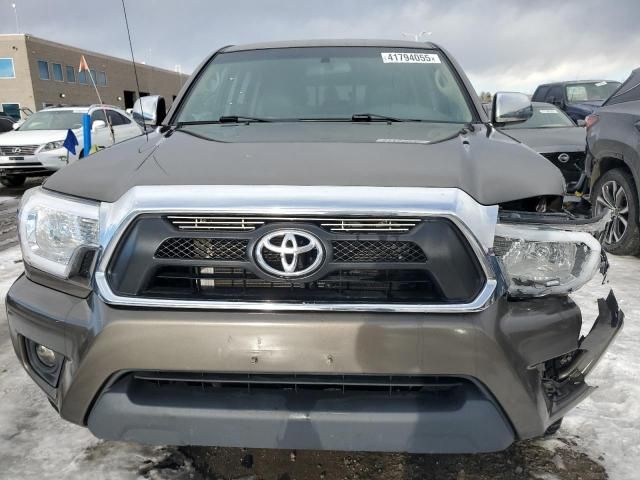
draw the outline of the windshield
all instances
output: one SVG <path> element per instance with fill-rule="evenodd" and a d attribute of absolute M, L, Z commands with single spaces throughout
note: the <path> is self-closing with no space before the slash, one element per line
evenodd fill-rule
<path fill-rule="evenodd" d="M 71 110 L 60 110 L 52 111 L 42 111 L 35 113 L 28 117 L 18 130 L 23 131 L 46 130 L 65 130 L 78 128 L 82 128 L 82 116 L 84 112 Z"/>
<path fill-rule="evenodd" d="M 620 86 L 619 82 L 598 81 L 600 82 L 588 82 L 566 85 L 566 95 L 568 103 L 576 103 L 590 101 L 601 101 L 605 100 Z"/>
<path fill-rule="evenodd" d="M 331 120 L 351 120 L 354 114 L 365 114 L 392 117 L 399 120 L 460 123 L 470 122 L 473 118 L 464 94 L 445 58 L 435 50 L 358 47 L 308 47 L 244 51 L 218 54 L 202 73 L 192 88 L 177 117 L 178 122 L 218 121 L 222 117 L 254 117 L 272 121 Z"/>
<path fill-rule="evenodd" d="M 539 105 L 533 105 L 533 115 L 526 121 L 522 123 L 509 125 L 510 124 L 505 125 L 502 129 L 522 129 L 545 128 L 570 127 L 575 127 L 575 125 L 571 119 L 563 112 L 551 104 Z"/>

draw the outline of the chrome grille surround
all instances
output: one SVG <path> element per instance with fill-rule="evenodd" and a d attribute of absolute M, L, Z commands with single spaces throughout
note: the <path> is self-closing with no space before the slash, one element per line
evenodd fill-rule
<path fill-rule="evenodd" d="M 41 145 L 13 145 L 9 146 L 0 146 L 0 156 L 30 156 L 34 155 Z M 20 150 L 19 152 L 15 152 L 16 149 Z"/>
<path fill-rule="evenodd" d="M 459 188 L 390 187 L 302 186 L 214 185 L 199 186 L 185 185 L 181 186 L 138 186 L 131 189 L 115 203 L 101 203 L 100 220 L 100 242 L 102 254 L 94 275 L 98 293 L 106 304 L 142 308 L 182 308 L 269 311 L 346 311 L 424 313 L 454 313 L 483 311 L 494 301 L 498 285 L 493 262 L 489 259 L 498 215 L 498 206 L 482 206 Z M 210 300 L 182 300 L 119 296 L 112 291 L 105 275 L 111 258 L 127 228 L 139 215 L 150 213 L 166 215 L 181 215 L 186 212 L 195 215 L 233 215 L 285 217 L 300 216 L 319 218 L 339 218 L 343 216 L 384 218 L 410 217 L 415 218 L 439 217 L 448 219 L 457 226 L 475 252 L 486 278 L 485 285 L 475 299 L 468 303 L 436 304 L 333 303 L 329 304 Z"/>

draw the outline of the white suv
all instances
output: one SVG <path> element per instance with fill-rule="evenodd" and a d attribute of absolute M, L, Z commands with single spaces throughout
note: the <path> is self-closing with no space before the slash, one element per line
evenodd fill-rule
<path fill-rule="evenodd" d="M 57 107 L 44 109 L 30 116 L 11 132 L 0 134 L 0 184 L 7 186 L 20 186 L 28 176 L 44 176 L 49 175 L 84 155 L 83 144 L 82 116 L 86 113 L 91 114 L 92 130 L 92 144 L 102 148 L 142 134 L 142 129 L 128 113 L 116 107 L 104 105 L 94 105 L 87 107 Z M 68 129 L 72 129 L 79 142 L 75 155 L 68 154 L 63 145 Z M 114 129 L 112 134 L 109 125 Z"/>

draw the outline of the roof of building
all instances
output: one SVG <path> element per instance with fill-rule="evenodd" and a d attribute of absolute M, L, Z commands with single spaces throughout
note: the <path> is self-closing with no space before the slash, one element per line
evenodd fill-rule
<path fill-rule="evenodd" d="M 124 63 L 131 64 L 131 60 L 129 59 L 118 57 L 89 50 L 74 46 L 45 39 L 26 33 L 20 34 L 0 34 L 0 40 L 4 37 L 24 37 L 29 40 L 48 45 L 69 50 L 76 51 L 80 54 L 82 54 L 93 57 L 97 57 Z M 189 76 L 188 73 L 181 72 L 181 73 L 161 67 L 158 67 L 144 63 L 136 62 L 136 68 L 145 69 L 151 69 L 155 71 L 161 71 L 175 75 L 180 75 Z"/>

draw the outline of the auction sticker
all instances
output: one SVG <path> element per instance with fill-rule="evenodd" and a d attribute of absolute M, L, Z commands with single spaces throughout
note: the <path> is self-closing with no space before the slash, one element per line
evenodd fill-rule
<path fill-rule="evenodd" d="M 418 53 L 396 52 L 381 52 L 383 63 L 437 63 L 441 63 L 438 54 Z"/>

